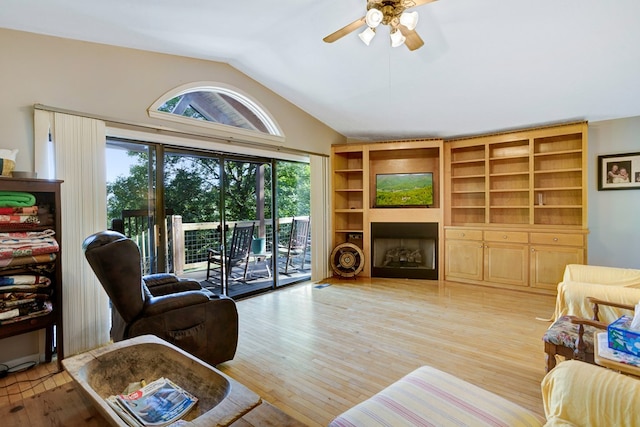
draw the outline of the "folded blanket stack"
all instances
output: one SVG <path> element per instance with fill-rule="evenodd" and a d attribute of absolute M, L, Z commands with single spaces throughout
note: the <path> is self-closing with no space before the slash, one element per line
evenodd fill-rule
<path fill-rule="evenodd" d="M 23 257 L 35 257 L 40 255 L 56 253 L 60 250 L 57 242 L 53 236 L 56 233 L 51 229 L 40 232 L 18 232 L 0 233 L 0 267 L 4 267 L 8 264 L 7 260 Z"/>
<path fill-rule="evenodd" d="M 51 280 L 45 276 L 24 274 L 13 275 L 0 276 L 0 325 L 17 322 L 22 320 L 39 316 L 45 315 L 51 312 L 52 308 L 51 295 L 52 297 Z"/>
<path fill-rule="evenodd" d="M 29 318 L 45 315 L 51 312 L 52 308 L 51 297 L 51 280 L 45 276 L 37 274 L 16 274 L 0 276 L 0 324 L 14 323 Z M 44 230 L 46 231 L 0 233 L 0 270 L 23 269 L 30 271 L 47 270 L 44 266 L 49 265 L 56 259 L 56 255 L 59 251 L 59 245 L 55 239 L 53 230 Z"/>
<path fill-rule="evenodd" d="M 34 227 L 40 224 L 40 218 L 38 214 L 38 206 L 36 206 L 36 197 L 32 194 L 23 192 L 7 191 L 0 191 L 0 229 L 8 229 L 27 228 Z"/>

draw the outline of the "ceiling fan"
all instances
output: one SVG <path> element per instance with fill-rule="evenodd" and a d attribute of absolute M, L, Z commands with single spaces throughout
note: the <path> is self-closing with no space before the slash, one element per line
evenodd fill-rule
<path fill-rule="evenodd" d="M 366 24 L 367 28 L 358 37 L 368 46 L 375 35 L 376 28 L 381 24 L 388 25 L 390 29 L 391 46 L 395 47 L 405 44 L 412 51 L 417 49 L 424 45 L 424 42 L 415 30 L 418 19 L 418 12 L 406 12 L 407 9 L 423 5 L 436 0 L 367 0 L 367 12 L 365 16 L 353 22 L 333 33 L 327 36 L 323 40 L 329 44 L 358 29 Z"/>

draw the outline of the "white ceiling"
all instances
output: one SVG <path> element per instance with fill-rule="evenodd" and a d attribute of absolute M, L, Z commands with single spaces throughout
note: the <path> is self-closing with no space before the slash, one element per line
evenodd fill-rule
<path fill-rule="evenodd" d="M 412 53 L 406 47 L 390 48 L 387 27 L 382 27 L 368 48 L 360 41 L 356 31 L 332 44 L 323 43 L 322 38 L 365 14 L 366 0 L 247 0 L 241 1 L 189 0 L 1 0 L 0 5 L 0 27 L 229 63 L 347 137 L 372 140 L 423 137 L 450 137 L 576 120 L 596 121 L 640 115 L 640 0 L 441 0 L 415 8 L 421 14 L 417 29 L 426 45 Z"/>

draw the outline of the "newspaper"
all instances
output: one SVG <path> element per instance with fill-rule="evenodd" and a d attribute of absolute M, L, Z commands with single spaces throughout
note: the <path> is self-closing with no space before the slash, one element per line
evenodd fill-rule
<path fill-rule="evenodd" d="M 197 402 L 197 398 L 168 379 L 163 377 L 156 380 L 129 394 L 124 394 L 109 396 L 106 400 L 118 415 L 131 427 L 148 426 L 165 426 L 174 422 L 184 416 Z"/>

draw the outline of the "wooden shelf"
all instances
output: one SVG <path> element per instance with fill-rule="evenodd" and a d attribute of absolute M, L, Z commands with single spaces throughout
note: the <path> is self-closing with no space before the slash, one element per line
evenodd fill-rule
<path fill-rule="evenodd" d="M 556 225 L 577 224 L 586 224 L 586 168 L 585 160 L 586 142 L 586 124 L 581 124 L 517 131 L 501 134 L 457 140 L 447 144 L 447 157 L 451 160 L 448 186 L 451 209 L 459 210 L 464 207 L 487 204 L 487 217 L 476 215 L 479 224 L 495 223 L 501 221 L 505 224 L 554 225 L 554 219 L 548 215 L 532 215 L 532 210 L 541 197 L 545 206 L 561 209 L 572 209 L 573 213 L 561 212 Z M 450 222 L 446 225 L 459 225 L 455 217 L 460 217 L 457 212 L 455 216 L 449 214 Z M 470 201 L 470 194 L 476 194 L 476 200 Z M 468 217 L 460 220 L 468 225 Z M 549 210 L 541 207 L 540 212 Z M 575 217 L 569 220 L 570 214 Z"/>
<path fill-rule="evenodd" d="M 445 144 L 445 157 L 450 160 L 447 184 L 447 199 L 445 253 L 445 279 L 512 289 L 526 288 L 534 292 L 554 293 L 567 263 L 581 263 L 586 261 L 587 205 L 587 123 L 573 124 L 517 131 L 458 140 Z M 473 164 L 474 179 L 464 180 L 471 167 L 469 161 L 473 155 L 478 162 Z"/>
<path fill-rule="evenodd" d="M 518 172 L 498 173 L 493 173 L 489 174 L 489 177 L 494 177 L 513 176 L 519 176 L 519 175 L 528 177 L 530 174 L 528 171 L 526 172 Z"/>
<path fill-rule="evenodd" d="M 479 178 L 485 178 L 485 174 L 476 174 L 478 175 L 473 175 L 455 176 L 450 177 L 455 180 L 456 179 L 460 179 Z"/>
<path fill-rule="evenodd" d="M 347 173 L 345 174 L 352 173 L 362 173 L 364 169 L 360 168 L 358 169 L 343 169 L 335 170 L 334 173 L 341 174 Z"/>
<path fill-rule="evenodd" d="M 63 345 L 62 300 L 62 274 L 60 266 L 60 259 L 63 246 L 62 241 L 60 208 L 61 210 L 60 187 L 62 181 L 54 180 L 7 178 L 0 180 L 0 190 L 5 191 L 25 192 L 34 195 L 38 206 L 47 206 L 52 220 L 43 225 L 27 229 L 20 227 L 12 228 L 4 226 L 2 232 L 25 232 L 51 230 L 55 230 L 55 238 L 59 248 L 54 261 L 37 264 L 32 264 L 0 269 L 0 275 L 32 274 L 36 271 L 50 279 L 51 283 L 47 289 L 50 294 L 50 300 L 52 307 L 52 311 L 45 315 L 28 318 L 12 323 L 0 324 L 0 339 L 21 334 L 46 329 L 44 350 L 46 362 L 51 361 L 54 353 L 57 355 L 58 365 L 61 370 L 61 362 L 64 356 Z M 40 271 L 40 267 L 45 267 Z"/>
<path fill-rule="evenodd" d="M 559 155 L 572 154 L 580 154 L 582 153 L 582 149 L 575 149 L 571 150 L 565 150 L 553 151 L 541 153 L 534 153 L 534 157 L 549 156 Z"/>
<path fill-rule="evenodd" d="M 332 146 L 332 177 L 333 247 L 351 240 L 356 232 L 359 238 L 354 243 L 362 247 L 366 266 L 359 275 L 367 277 L 371 275 L 371 238 L 370 231 L 372 222 L 434 222 L 443 227 L 443 203 L 441 199 L 443 195 L 443 141 L 439 139 L 427 140 L 393 141 L 370 143 L 352 143 Z M 396 173 L 418 173 L 430 171 L 433 175 L 433 204 L 428 208 L 393 208 L 380 209 L 375 207 L 375 179 L 377 174 Z M 461 180 L 461 190 L 472 190 L 471 194 L 478 194 L 474 176 L 484 178 L 484 153 L 479 156 L 472 151 L 472 156 L 477 158 L 460 158 L 460 169 L 468 176 Z"/>
<path fill-rule="evenodd" d="M 453 161 L 452 160 L 451 165 L 459 165 L 472 164 L 476 164 L 480 163 L 484 164 L 485 160 L 484 158 L 480 159 L 473 159 L 467 160 Z"/>

